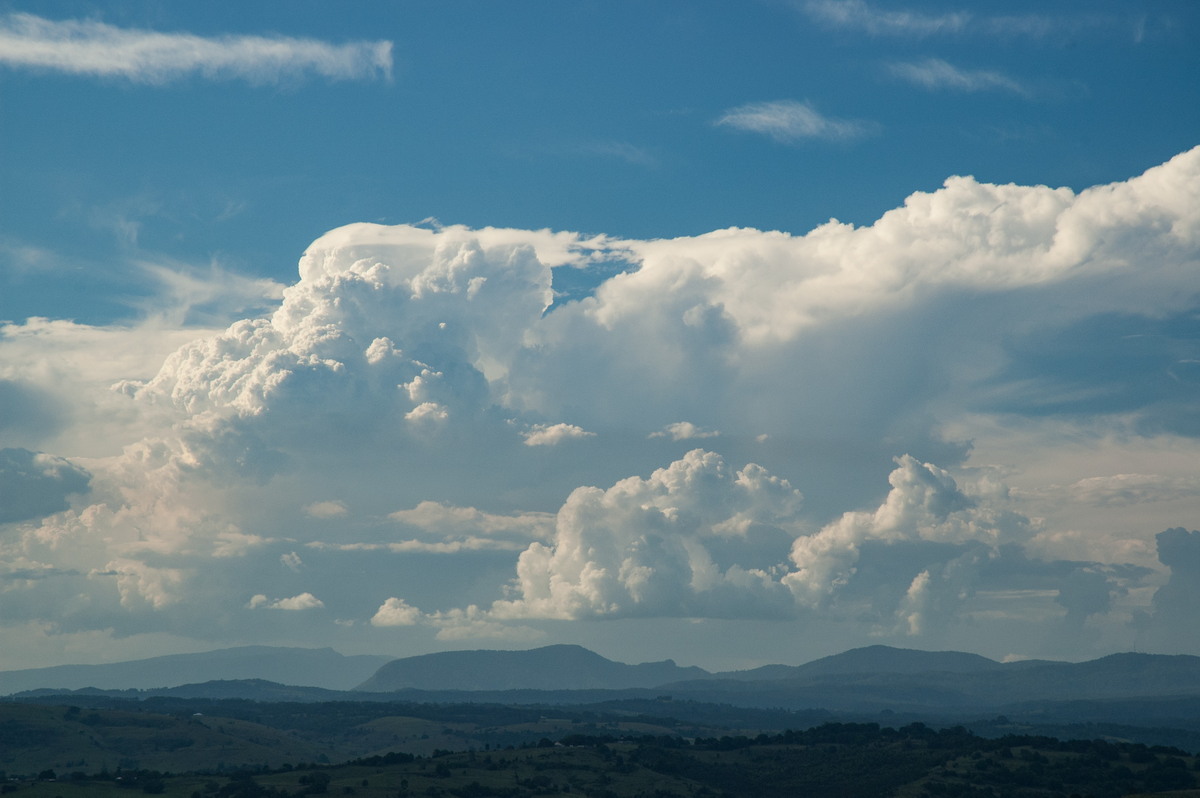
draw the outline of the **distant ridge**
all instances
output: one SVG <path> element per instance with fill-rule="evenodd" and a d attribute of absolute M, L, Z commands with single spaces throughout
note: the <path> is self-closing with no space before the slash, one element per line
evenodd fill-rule
<path fill-rule="evenodd" d="M 65 665 L 34 669 L 0 671 L 0 695 L 44 688 L 70 690 L 91 687 L 102 689 L 140 689 L 166 687 L 217 680 L 262 679 L 284 684 L 320 687 L 335 690 L 350 689 L 392 658 L 379 655 L 344 656 L 330 648 L 305 648 L 258 646 L 244 646 L 197 653 L 170 655 L 118 663 L 94 665 Z"/>
<path fill-rule="evenodd" d="M 712 674 L 698 667 L 682 667 L 670 660 L 633 665 L 615 662 L 578 645 L 554 645 L 525 651 L 452 651 L 395 659 L 379 656 L 344 657 L 333 650 L 254 646 L 112 664 L 0 672 L 0 694 L 39 700 L 59 690 L 122 691 L 124 698 L 139 700 L 152 695 L 248 699 L 258 701 L 404 701 L 429 702 L 572 703 L 669 696 L 675 699 L 750 707 L 866 713 L 1007 713 L 1017 706 L 1033 713 L 1035 704 L 1054 711 L 1101 717 L 1111 710 L 1133 717 L 1132 701 L 1156 701 L 1169 710 L 1200 701 L 1200 656 L 1121 653 L 1082 663 L 1035 661 L 1001 663 L 977 655 L 952 651 L 930 652 L 878 645 L 854 649 L 797 666 L 775 665 L 744 671 Z"/>
<path fill-rule="evenodd" d="M 633 665 L 615 662 L 578 645 L 554 645 L 525 651 L 484 650 L 443 652 L 398 659 L 384 665 L 372 676 L 356 688 L 360 691 L 387 692 L 405 689 L 436 690 L 502 690 L 535 689 L 542 690 L 651 688 L 665 683 L 709 677 L 709 672 L 697 667 L 680 667 L 671 660 Z"/>
<path fill-rule="evenodd" d="M 800 666 L 770 665 L 744 671 L 715 673 L 715 678 L 749 681 L 788 679 L 834 675 L 875 673 L 908 674 L 945 672 L 952 673 L 979 673 L 1005 668 L 1003 664 L 976 654 L 951 651 L 934 652 L 877 645 L 872 645 L 821 658 Z"/>
<path fill-rule="evenodd" d="M 679 695 L 704 695 L 710 700 L 757 707 L 820 708 L 844 711 L 991 711 L 1006 705 L 1031 702 L 1108 701 L 1142 698 L 1200 697 L 1200 656 L 1121 653 L 1082 663 L 1035 661 L 1002 663 L 962 652 L 926 652 L 880 646 L 853 650 L 795 667 L 773 666 L 747 671 L 715 674 L 712 678 L 666 685 L 660 688 Z"/>

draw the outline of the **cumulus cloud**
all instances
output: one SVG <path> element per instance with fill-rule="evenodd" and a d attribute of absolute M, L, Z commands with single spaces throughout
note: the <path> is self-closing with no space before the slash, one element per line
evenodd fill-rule
<path fill-rule="evenodd" d="M 715 538 L 744 534 L 752 524 L 790 526 L 802 498 L 788 483 L 752 463 L 741 470 L 730 469 L 718 454 L 696 450 L 645 479 L 631 476 L 608 489 L 581 488 L 574 491 L 558 513 L 554 539 L 549 545 L 534 542 L 520 557 L 517 567 L 518 599 L 497 601 L 490 612 L 497 618 L 541 617 L 566 619 L 651 615 L 720 617 L 777 613 L 785 591 L 762 569 L 746 569 L 736 564 L 721 569 L 705 544 Z"/>
<path fill-rule="evenodd" d="M 125 29 L 94 20 L 51 20 L 26 13 L 11 13 L 0 19 L 0 63 L 13 68 L 35 69 L 98 77 L 119 77 L 138 83 L 161 84 L 195 75 L 214 80 L 242 79 L 255 84 L 274 83 L 315 75 L 330 80 L 390 79 L 392 71 L 392 42 L 382 41 L 333 44 L 317 40 L 286 37 L 239 36 L 205 37 L 183 33 L 164 33 L 141 29 Z"/>
<path fill-rule="evenodd" d="M 404 600 L 393 597 L 387 599 L 379 608 L 370 621 L 373 626 L 412 626 L 421 622 L 422 614 L 420 610 L 407 604 Z"/>
<path fill-rule="evenodd" d="M 183 569 L 153 566 L 134 558 L 118 558 L 108 563 L 103 571 L 94 572 L 94 576 L 111 576 L 116 578 L 121 605 L 128 608 L 147 606 L 157 610 L 178 602 L 180 597 L 178 590 L 188 574 Z"/>
<path fill-rule="evenodd" d="M 1024 559 L 1020 547 L 1033 535 L 1037 525 L 1011 509 L 1006 489 L 984 473 L 961 485 L 947 471 L 907 456 L 898 459 L 889 480 L 892 489 L 877 510 L 850 513 L 815 532 L 807 531 L 801 517 L 801 495 L 786 482 L 753 463 L 735 471 L 717 454 L 698 449 L 646 478 L 630 476 L 606 490 L 579 487 L 559 510 L 551 540 L 530 544 L 519 557 L 511 596 L 482 609 L 478 605 L 426 614 L 395 598 L 380 608 L 379 625 L 395 607 L 405 625 L 437 626 L 440 639 L 505 636 L 504 626 L 523 619 L 578 620 L 639 617 L 768 618 L 855 615 L 877 635 L 919 636 L 939 632 L 959 619 L 980 586 L 991 595 L 997 617 L 1018 617 L 1030 601 L 1057 594 L 1074 625 L 1109 608 L 1098 597 L 1090 576 L 1101 573 L 1088 565 L 1037 566 Z M 788 558 L 751 565 L 749 538 L 756 534 L 792 544 Z M 1020 571 L 1027 584 L 1047 585 L 1031 593 L 1018 591 L 997 605 L 995 588 Z M 1110 589 L 1108 576 L 1099 575 L 1101 587 Z"/>
<path fill-rule="evenodd" d="M 719 437 L 720 433 L 714 430 L 705 430 L 689 422 L 684 421 L 666 425 L 662 430 L 651 433 L 650 437 L 669 437 L 675 441 L 703 438 Z"/>
<path fill-rule="evenodd" d="M 965 70 L 954 66 L 943 60 L 935 58 L 928 58 L 917 62 L 898 62 L 890 64 L 888 68 L 891 74 L 901 79 L 927 89 L 945 89 L 968 92 L 995 90 L 1001 90 L 1023 95 L 1028 94 L 1027 89 L 1015 80 L 999 72 L 988 70 Z"/>
<path fill-rule="evenodd" d="M 371 625 L 378 627 L 401 627 L 424 626 L 437 629 L 435 639 L 448 641 L 494 639 L 515 643 L 530 642 L 543 637 L 544 633 L 529 627 L 498 622 L 487 612 L 474 605 L 426 614 L 399 598 L 391 597 L 382 604 L 370 621 Z"/>
<path fill-rule="evenodd" d="M 265 609 L 289 611 L 300 611 L 323 608 L 325 604 L 309 592 L 305 592 L 292 597 L 270 600 L 265 594 L 257 594 L 252 597 L 246 606 L 250 609 Z"/>
<path fill-rule="evenodd" d="M 987 484 L 986 492 L 978 496 L 969 496 L 946 470 L 906 455 L 896 460 L 897 467 L 888 478 L 891 488 L 884 502 L 873 512 L 856 511 L 847 513 L 815 534 L 798 537 L 793 544 L 790 557 L 795 569 L 781 579 L 800 603 L 812 607 L 821 607 L 853 577 L 864 546 L 869 543 L 901 544 L 922 541 L 949 544 L 981 543 L 989 547 L 1028 540 L 1035 532 L 1028 519 L 1006 508 L 1002 500 L 1003 492 Z M 931 574 L 928 570 L 917 573 L 908 589 L 908 601 L 915 604 L 931 590 Z"/>
<path fill-rule="evenodd" d="M 595 433 L 589 432 L 577 426 L 564 423 L 560 423 L 552 425 L 535 424 L 527 431 L 522 433 L 526 446 L 552 446 L 571 439 L 594 437 Z"/>
<path fill-rule="evenodd" d="M 827 117 L 818 112 L 810 103 L 790 100 L 751 103 L 728 110 L 715 124 L 766 135 L 781 143 L 790 144 L 809 139 L 841 140 L 859 138 L 873 132 L 873 125 L 866 122 Z"/>
<path fill-rule="evenodd" d="M 442 612 L 433 613 L 426 617 L 427 623 L 437 628 L 436 639 L 446 641 L 487 639 L 502 640 L 513 643 L 530 643 L 545 636 L 544 632 L 527 626 L 496 622 L 490 612 L 482 610 L 477 605 L 470 605 L 464 609 L 457 608 Z"/>

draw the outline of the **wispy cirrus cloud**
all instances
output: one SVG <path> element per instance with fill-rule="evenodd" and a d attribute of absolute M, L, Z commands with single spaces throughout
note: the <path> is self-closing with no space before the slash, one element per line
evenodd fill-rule
<path fill-rule="evenodd" d="M 645 148 L 627 142 L 615 140 L 596 140 L 579 145 L 578 149 L 581 154 L 613 159 L 626 162 L 632 165 L 652 167 L 658 165 L 658 158 L 650 151 Z"/>
<path fill-rule="evenodd" d="M 31 14 L 15 13 L 0 17 L 0 63 L 11 68 L 35 69 L 96 77 L 122 78 L 138 83 L 161 84 L 195 75 L 214 80 L 244 80 L 254 84 L 266 84 L 312 76 L 333 80 L 391 79 L 392 70 L 392 43 L 388 41 L 361 41 L 335 44 L 318 40 L 278 36 L 233 36 L 206 37 L 185 33 L 164 33 L 150 30 L 122 28 L 94 20 L 51 20 Z"/>
<path fill-rule="evenodd" d="M 727 111 L 715 124 L 767 135 L 782 143 L 794 143 L 807 139 L 846 140 L 868 135 L 874 131 L 875 126 L 868 122 L 827 117 L 818 112 L 810 103 L 791 100 L 782 100 L 747 104 Z"/>
<path fill-rule="evenodd" d="M 967 92 L 996 90 L 1013 92 L 1022 95 L 1029 95 L 1028 90 L 1017 81 L 999 72 L 988 70 L 969 70 L 961 69 L 941 59 L 928 58 L 918 62 L 896 62 L 888 65 L 889 72 L 896 77 L 930 90 L 945 89 Z"/>
<path fill-rule="evenodd" d="M 832 26 L 863 30 L 872 35 L 924 35 L 963 31 L 971 20 L 969 13 L 961 12 L 932 15 L 909 11 L 893 11 L 879 9 L 861 0 L 809 0 L 800 7 L 812 18 Z"/>
<path fill-rule="evenodd" d="M 1135 41 L 1141 41 L 1145 33 L 1144 17 L 1124 18 L 1111 14 L 1055 15 L 1033 14 L 1005 15 L 978 15 L 963 11 L 929 13 L 901 8 L 882 8 L 865 0 L 797 0 L 795 6 L 811 20 L 826 27 L 863 32 L 872 36 L 894 36 L 917 37 L 952 35 L 1016 36 L 1037 39 L 1060 33 L 1078 34 L 1087 32 L 1124 31 L 1132 28 Z"/>

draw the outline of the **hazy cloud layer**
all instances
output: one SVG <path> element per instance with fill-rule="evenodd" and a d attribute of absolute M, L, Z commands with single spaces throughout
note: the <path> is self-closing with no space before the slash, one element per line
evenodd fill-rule
<path fill-rule="evenodd" d="M 25 13 L 11 13 L 0 19 L 0 63 L 13 68 L 37 69 L 96 77 L 119 77 L 138 83 L 161 84 L 195 75 L 214 80 L 240 79 L 259 84 L 317 76 L 330 80 L 390 79 L 392 71 L 392 43 L 386 41 L 333 44 L 316 40 L 286 37 L 236 36 L 206 37 L 183 33 L 167 33 L 138 29 L 125 29 L 94 20 L 51 20 Z"/>
<path fill-rule="evenodd" d="M 776 621 L 783 631 L 837 623 L 851 642 L 883 639 L 1004 654 L 1077 655 L 1151 641 L 1161 650 L 1195 650 L 1194 639 L 1170 634 L 1192 616 L 1191 537 L 1177 526 L 1200 509 L 1193 486 L 1200 439 L 1180 378 L 1200 354 L 1187 325 L 1200 307 L 1200 148 L 1126 181 L 1079 191 L 952 178 L 860 228 L 833 220 L 802 236 L 735 228 L 690 237 L 645 241 L 512 229 L 354 224 L 314 240 L 274 310 L 209 332 L 155 322 L 127 328 L 99 328 L 41 319 L 0 327 L 0 377 L 9 395 L 52 397 L 54 419 L 41 419 L 40 442 L 4 448 L 0 487 L 9 493 L 0 518 L 4 634 L 21 641 L 190 632 L 201 640 L 345 641 L 364 648 L 381 640 L 441 641 L 568 639 L 575 624 L 673 619 Z M 591 296 L 555 303 L 553 269 L 599 269 L 605 276 Z M 1116 334 L 1141 346 L 1128 357 L 1146 371 L 1133 392 L 1109 370 Z"/>

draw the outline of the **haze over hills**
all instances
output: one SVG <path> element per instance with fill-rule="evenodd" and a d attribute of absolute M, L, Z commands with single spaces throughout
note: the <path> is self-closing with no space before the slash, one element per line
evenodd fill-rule
<path fill-rule="evenodd" d="M 1119 705 L 1125 715 L 1139 701 L 1200 700 L 1200 656 L 1125 653 L 1081 663 L 1038 661 L 1003 663 L 963 652 L 929 652 L 877 646 L 855 649 L 797 666 L 774 665 L 747 671 L 712 674 L 700 668 L 679 666 L 671 660 L 633 665 L 616 662 L 580 646 L 556 645 L 524 651 L 452 651 L 389 660 L 385 657 L 344 657 L 331 649 L 248 647 L 98 666 L 64 666 L 38 670 L 0 672 L 0 694 L 78 689 L 123 690 L 128 698 L 164 695 L 279 701 L 380 700 L 567 704 L 669 694 L 675 698 L 740 706 L 830 710 L 843 712 L 974 713 L 1010 711 L 1012 707 L 1072 703 L 1096 717 Z"/>
<path fill-rule="evenodd" d="M 381 655 L 361 655 L 345 656 L 330 648 L 313 649 L 264 646 L 245 646 L 197 653 L 169 655 L 126 662 L 95 665 L 63 665 L 44 668 L 0 671 L 0 695 L 44 688 L 55 689 L 78 689 L 82 688 L 117 689 L 172 687 L 193 683 L 221 680 L 262 679 L 286 684 L 319 687 L 335 690 L 349 690 L 393 658 Z"/>

